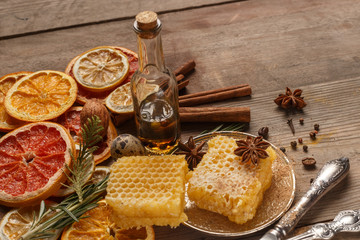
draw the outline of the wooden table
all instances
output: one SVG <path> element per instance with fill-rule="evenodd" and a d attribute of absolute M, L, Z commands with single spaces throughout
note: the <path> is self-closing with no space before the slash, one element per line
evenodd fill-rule
<path fill-rule="evenodd" d="M 57 70 L 63 71 L 70 60 L 78 54 L 96 46 L 105 45 L 123 46 L 137 51 L 135 34 L 132 29 L 134 17 L 139 11 L 152 10 L 158 12 L 163 24 L 162 32 L 164 52 L 167 65 L 173 69 L 190 59 L 196 59 L 196 70 L 190 77 L 190 83 L 182 94 L 195 92 L 245 83 L 249 83 L 253 90 L 252 98 L 240 98 L 209 105 L 220 106 L 251 106 L 251 122 L 247 131 L 255 135 L 260 127 L 268 126 L 270 130 L 270 141 L 279 147 L 283 146 L 296 171 L 297 185 L 295 202 L 308 190 L 311 179 L 328 160 L 345 156 L 350 158 L 351 166 L 350 175 L 316 204 L 299 223 L 297 232 L 301 232 L 313 224 L 331 220 L 340 210 L 359 209 L 360 155 L 359 147 L 360 123 L 360 1 L 346 0 L 304 0 L 300 1 L 280 0 L 267 1 L 263 0 L 237 1 L 205 0 L 162 1 L 158 0 L 121 1 L 105 0 L 101 1 L 91 0 L 40 0 L 28 1 L 4 0 L 0 3 L 0 75 L 18 71 Z M 308 106 L 301 112 L 287 113 L 276 106 L 273 101 L 287 86 L 293 89 L 301 88 Z M 220 239 L 205 235 L 182 226 L 177 228 L 156 227 L 156 239 Z M 211 128 L 219 124 L 182 124 L 182 140 Z M 301 148 L 293 151 L 289 144 L 301 136 L 309 147 L 308 153 L 304 153 Z M 315 170 L 305 170 L 300 159 L 312 155 L 318 162 Z M 343 233 L 333 239 L 355 240 L 360 238 L 360 233 Z M 308 134 L 316 123 L 320 124 L 320 131 L 316 141 L 311 141 Z M 294 121 L 296 135 L 292 134 L 286 122 L 291 117 Z M 305 119 L 304 126 L 297 123 L 300 117 Z M 248 239 L 259 239 L 262 233 Z"/>

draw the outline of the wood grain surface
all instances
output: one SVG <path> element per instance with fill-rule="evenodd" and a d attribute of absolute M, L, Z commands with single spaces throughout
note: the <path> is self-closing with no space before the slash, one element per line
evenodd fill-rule
<path fill-rule="evenodd" d="M 82 26 L 92 24 L 105 23 L 109 21 L 114 21 L 133 18 L 138 13 L 142 11 L 149 10 L 155 11 L 159 13 L 179 11 L 192 8 L 196 8 L 218 4 L 225 2 L 220 0 L 184 0 L 180 1 L 176 0 L 166 0 L 168 1 L 154 0 L 150 1 L 144 0 L 133 1 L 133 0 L 74 0 L 34 0 L 30 1 L 16 0 L 2 0 L 0 3 L 0 38 L 9 38 L 21 35 L 33 33 L 38 33 L 44 31 L 50 31 L 77 26 Z"/>
<path fill-rule="evenodd" d="M 136 50 L 136 38 L 132 29 L 133 17 L 138 11 L 147 8 L 163 11 L 160 15 L 163 25 L 162 33 L 165 61 L 172 70 L 193 58 L 196 63 L 196 70 L 189 76 L 190 84 L 180 94 L 192 93 L 245 83 L 249 83 L 254 91 L 251 97 L 244 97 L 207 105 L 225 107 L 246 106 L 251 108 L 251 121 L 246 131 L 255 135 L 260 127 L 269 126 L 269 140 L 277 146 L 286 148 L 286 152 L 295 169 L 297 179 L 296 202 L 310 187 L 310 179 L 315 177 L 319 169 L 329 160 L 343 156 L 350 157 L 351 170 L 348 177 L 319 201 L 300 222 L 297 231 L 301 232 L 313 224 L 331 220 L 342 210 L 359 208 L 360 156 L 358 139 L 360 130 L 360 1 L 344 0 L 295 1 L 285 0 L 260 0 L 236 2 L 206 1 L 156 1 L 109 1 L 88 1 L 85 8 L 85 1 L 35 1 L 31 2 L 5 0 L 0 3 L 0 75 L 18 71 L 34 71 L 48 69 L 63 71 L 70 60 L 81 52 L 100 45 L 110 45 L 121 46 Z M 301 88 L 307 105 L 303 111 L 287 112 L 279 109 L 273 100 L 288 87 L 292 89 Z M 205 235 L 182 226 L 175 229 L 164 227 L 156 227 L 156 239 L 222 239 Z M 217 123 L 182 123 L 182 139 L 186 140 L 190 135 L 198 135 L 202 130 L 214 128 Z M 310 156 L 317 160 L 316 168 L 310 171 L 302 166 L 301 159 Z M 300 146 L 294 151 L 289 144 L 300 137 L 310 148 L 306 154 Z M 316 142 L 309 139 L 309 134 L 316 122 L 321 126 Z M 128 122 L 118 127 L 120 132 L 134 132 L 133 123 Z M 359 234 L 345 233 L 333 238 L 353 240 L 360 238 Z M 286 122 L 292 117 L 296 132 L 292 134 Z M 298 121 L 300 117 L 306 119 L 303 126 Z M 246 239 L 259 239 L 262 233 Z M 16 16 L 29 20 L 17 20 Z"/>

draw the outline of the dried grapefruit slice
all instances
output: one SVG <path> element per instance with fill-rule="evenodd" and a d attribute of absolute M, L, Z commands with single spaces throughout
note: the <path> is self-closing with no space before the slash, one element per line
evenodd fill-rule
<path fill-rule="evenodd" d="M 49 71 L 39 71 L 24 77 L 17 81 L 8 91 L 6 95 L 4 104 L 7 112 L 13 117 L 20 120 L 31 122 L 42 121 L 52 119 L 57 117 L 63 113 L 72 106 L 76 99 L 77 89 L 77 85 L 74 79 L 68 75 L 61 72 L 47 70 Z"/>
<path fill-rule="evenodd" d="M 6 109 L 5 111 L 4 101 L 6 94 L 8 91 L 19 79 L 32 73 L 32 72 L 23 71 L 21 72 L 11 73 L 4 76 L 0 78 L 0 131 L 8 132 L 20 126 L 25 124 L 25 123 L 21 121 L 14 118 L 7 114 Z"/>
<path fill-rule="evenodd" d="M 73 74 L 75 79 L 81 86 L 90 91 L 100 92 L 112 89 L 121 84 L 126 78 L 128 74 L 129 70 L 129 63 L 125 54 L 122 53 L 122 52 L 110 47 L 98 47 L 85 52 L 81 54 L 78 59 L 74 63 L 73 70 Z"/>
<path fill-rule="evenodd" d="M 66 180 L 65 172 L 68 172 L 65 164 L 71 165 L 71 158 L 70 151 L 75 152 L 75 145 L 68 131 L 63 127 L 57 123 L 45 122 L 38 122 L 25 125 L 7 134 L 0 139 L 0 204 L 17 207 L 20 206 L 34 205 L 54 194 L 60 187 L 62 182 Z"/>
<path fill-rule="evenodd" d="M 115 49 L 120 51 L 125 54 L 129 63 L 129 71 L 128 75 L 124 81 L 120 84 L 126 84 L 124 83 L 130 82 L 130 80 L 133 75 L 138 68 L 138 57 L 136 53 L 126 48 L 121 47 L 103 46 L 105 48 L 109 47 L 110 48 L 115 48 Z M 78 87 L 77 101 L 78 103 L 83 105 L 88 100 L 86 99 L 95 98 L 106 101 L 105 100 L 105 98 L 111 93 L 113 89 L 108 90 L 100 92 L 94 92 L 90 91 L 83 87 L 79 84 Z M 80 56 L 77 56 L 71 60 L 67 66 L 65 72 L 66 73 L 71 76 L 74 77 L 73 70 L 74 63 L 76 62 L 79 57 Z"/>
<path fill-rule="evenodd" d="M 80 106 L 71 108 L 57 119 L 56 121 L 67 129 L 68 129 L 70 133 L 73 138 L 76 145 L 78 145 L 80 141 L 81 135 L 81 130 L 80 113 L 83 107 Z M 103 139 L 103 141 L 97 144 L 98 148 L 93 154 L 94 158 L 95 164 L 99 164 L 109 158 L 111 155 L 110 149 L 111 143 L 117 136 L 117 131 L 114 125 L 110 119 L 108 130 L 106 135 Z"/>
<path fill-rule="evenodd" d="M 98 202 L 99 206 L 91 210 L 87 211 L 84 215 L 87 218 L 83 218 L 78 222 L 73 223 L 72 225 L 64 230 L 61 237 L 61 240 L 103 239 L 121 239 L 132 240 L 136 239 L 151 240 L 155 239 L 154 229 L 150 226 L 137 229 L 121 229 L 115 226 L 117 225 L 111 220 L 112 209 L 105 203 L 104 199 Z"/>
<path fill-rule="evenodd" d="M 31 206 L 14 209 L 8 212 L 2 219 L 0 223 L 0 239 L 5 240 L 17 240 L 30 229 L 34 219 L 34 217 L 38 216 L 40 207 L 39 205 L 35 206 Z M 52 231 L 55 235 L 50 238 L 46 238 L 49 240 L 55 240 L 62 234 L 60 229 Z M 56 204 L 53 202 L 45 201 L 47 206 L 52 206 Z M 45 221 L 52 215 L 49 215 L 42 220 Z"/>

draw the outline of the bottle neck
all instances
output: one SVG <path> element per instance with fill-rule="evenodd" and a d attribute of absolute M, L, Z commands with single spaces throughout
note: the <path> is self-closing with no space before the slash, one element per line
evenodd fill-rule
<path fill-rule="evenodd" d="M 165 71 L 165 65 L 163 52 L 161 36 L 160 32 L 161 28 L 161 24 L 160 27 L 154 31 L 150 32 L 146 32 L 138 31 L 137 36 L 139 55 L 139 70 L 142 71 L 149 65 L 157 67 L 161 71 Z"/>

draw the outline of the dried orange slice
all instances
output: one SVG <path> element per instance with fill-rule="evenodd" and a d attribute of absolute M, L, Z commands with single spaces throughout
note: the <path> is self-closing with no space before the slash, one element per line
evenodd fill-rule
<path fill-rule="evenodd" d="M 64 164 L 71 165 L 71 158 L 70 151 L 75 152 L 75 145 L 68 131 L 59 124 L 50 122 L 39 122 L 25 125 L 7 134 L 0 139 L 0 204 L 17 207 L 37 204 L 41 201 L 54 194 L 60 187 L 62 182 L 66 181 L 66 176 L 64 172 L 69 172 Z"/>
<path fill-rule="evenodd" d="M 11 73 L 4 76 L 0 78 L 0 131 L 8 132 L 20 126 L 25 124 L 25 123 L 14 118 L 7 114 L 6 109 L 5 111 L 4 101 L 6 94 L 8 91 L 19 79 L 32 73 L 32 72 L 23 71 L 21 72 Z"/>
<path fill-rule="evenodd" d="M 69 227 L 64 230 L 61 237 L 61 240 L 73 240 L 102 239 L 133 240 L 137 239 L 141 240 L 154 240 L 155 238 L 154 230 L 151 226 L 138 229 L 122 229 L 118 228 L 111 218 L 112 211 L 110 207 L 108 206 L 104 200 L 98 202 L 99 206 L 95 208 L 84 213 L 85 218 L 80 219 L 80 221 L 74 223 Z"/>
<path fill-rule="evenodd" d="M 39 205 L 35 206 L 31 206 L 14 209 L 5 214 L 0 223 L 0 240 L 18 240 L 24 234 L 29 230 L 33 222 L 34 218 L 38 216 L 40 207 Z M 54 233 L 54 236 L 46 239 L 50 240 L 55 240 L 61 235 L 61 230 L 58 229 L 51 232 Z M 45 201 L 47 206 L 52 206 L 56 204 L 53 202 Z M 45 221 L 52 215 L 49 215 L 42 220 Z"/>
<path fill-rule="evenodd" d="M 119 51 L 114 48 L 108 47 L 97 47 L 86 52 L 80 55 L 78 59 L 74 63 L 73 70 L 73 74 L 75 79 L 81 86 L 90 91 L 100 92 L 112 89 L 121 84 L 126 78 L 128 74 L 129 70 L 129 63 L 127 59 L 126 55 Z"/>
<path fill-rule="evenodd" d="M 80 113 L 83 107 L 80 106 L 71 108 L 57 119 L 56 121 L 67 129 L 68 129 L 75 142 L 76 145 L 78 145 L 80 141 L 81 135 L 81 130 Z M 111 143 L 117 136 L 117 131 L 114 125 L 110 119 L 108 130 L 106 135 L 101 142 L 97 143 L 98 149 L 93 153 L 95 164 L 99 164 L 109 158 L 111 155 L 110 149 Z"/>
<path fill-rule="evenodd" d="M 49 71 L 39 71 L 24 77 L 17 81 L 8 91 L 6 95 L 4 104 L 7 112 L 13 117 L 20 120 L 31 122 L 42 121 L 52 119 L 57 117 L 63 113 L 72 106 L 76 99 L 77 89 L 77 85 L 74 79 L 68 75 L 61 72 L 47 70 Z"/>
<path fill-rule="evenodd" d="M 129 71 L 128 75 L 124 81 L 120 84 L 126 84 L 124 83 L 130 82 L 130 80 L 133 75 L 138 68 L 138 57 L 136 53 L 126 48 L 121 47 L 103 46 L 103 48 L 115 48 L 115 49 L 120 51 L 124 54 L 125 54 L 129 63 Z M 106 100 L 104 99 L 111 93 L 113 89 L 108 90 L 99 92 L 96 92 L 90 91 L 78 84 L 78 89 L 77 100 L 76 100 L 78 103 L 83 105 L 88 99 L 95 98 L 102 100 Z M 66 73 L 74 78 L 73 69 L 74 64 L 80 56 L 77 56 L 71 60 L 67 66 L 65 70 L 65 74 Z"/>

